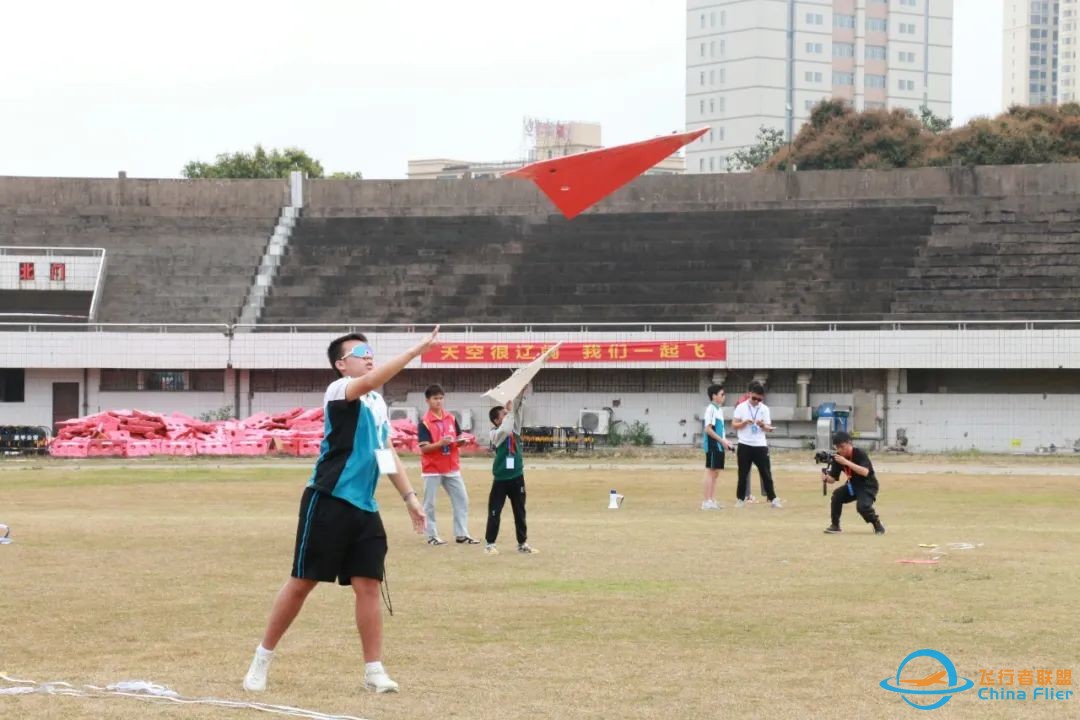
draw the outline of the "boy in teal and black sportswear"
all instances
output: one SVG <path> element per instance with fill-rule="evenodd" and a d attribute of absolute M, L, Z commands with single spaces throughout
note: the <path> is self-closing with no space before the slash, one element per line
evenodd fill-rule
<path fill-rule="evenodd" d="M 499 530 L 502 510 L 508 497 L 513 513 L 519 552 L 535 554 L 539 552 L 527 544 L 524 473 L 521 440 L 518 426 L 520 422 L 520 406 L 515 410 L 513 401 L 508 401 L 505 407 L 495 407 L 490 410 L 489 417 L 493 426 L 490 436 L 491 445 L 495 453 L 493 468 L 493 483 L 489 496 L 485 554 L 496 555 L 498 551 L 495 545 Z"/>

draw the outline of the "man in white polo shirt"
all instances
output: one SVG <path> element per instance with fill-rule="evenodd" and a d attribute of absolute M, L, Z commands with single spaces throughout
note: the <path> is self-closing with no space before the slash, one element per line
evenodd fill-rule
<path fill-rule="evenodd" d="M 768 450 L 766 434 L 774 430 L 769 409 L 764 402 L 764 388 L 760 382 L 755 381 L 749 387 L 750 397 L 734 409 L 732 426 L 737 430 L 738 443 L 737 452 L 738 476 L 736 509 L 743 507 L 749 486 L 749 478 L 752 467 L 757 466 L 765 492 L 772 507 L 779 509 L 782 505 L 775 493 Z"/>

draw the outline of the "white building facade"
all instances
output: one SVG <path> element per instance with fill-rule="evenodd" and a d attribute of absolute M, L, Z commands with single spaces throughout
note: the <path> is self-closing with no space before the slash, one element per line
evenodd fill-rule
<path fill-rule="evenodd" d="M 646 422 L 658 445 L 700 445 L 706 386 L 714 382 L 729 384 L 727 417 L 751 378 L 765 382 L 777 432 L 770 442 L 778 447 L 804 447 L 815 435 L 814 410 L 826 402 L 851 411 L 849 428 L 865 443 L 903 446 L 918 452 L 969 450 L 1012 452 L 1080 451 L 1080 322 L 933 322 L 894 323 L 891 330 L 860 323 L 776 323 L 768 327 L 657 325 L 616 330 L 580 328 L 561 332 L 531 330 L 521 326 L 457 327 L 442 334 L 441 342 L 467 350 L 471 344 L 498 343 L 534 348 L 556 342 L 593 343 L 606 351 L 594 363 L 557 363 L 537 376 L 526 406 L 526 425 L 577 427 L 586 413 L 606 414 L 609 421 Z M 278 328 L 273 332 L 221 332 L 219 327 L 163 326 L 21 326 L 0 324 L 0 374 L 9 393 L 0 397 L 0 424 L 49 426 L 60 417 L 59 393 L 71 390 L 70 415 L 131 408 L 196 415 L 224 410 L 238 416 L 320 405 L 330 376 L 324 349 L 331 338 L 359 327 Z M 511 366 L 486 362 L 470 363 L 464 353 L 459 361 L 411 362 L 400 383 L 396 378 L 385 390 L 394 407 L 424 411 L 423 388 L 431 381 L 447 385 L 447 407 L 468 413 L 481 432 L 491 402 L 480 394 L 509 375 Z M 693 357 L 639 362 L 606 352 L 610 347 L 638 343 L 717 343 L 725 343 L 724 359 L 697 360 Z M 414 327 L 383 327 L 368 335 L 381 357 L 394 356 L 420 339 Z"/>
<path fill-rule="evenodd" d="M 939 116 L 951 116 L 952 36 L 953 0 L 687 0 L 686 116 L 688 130 L 708 127 L 711 131 L 687 148 L 687 174 L 726 171 L 730 153 L 752 145 L 762 125 L 780 130 L 790 139 L 809 118 L 811 108 L 823 99 L 837 97 L 849 100 L 857 110 L 873 108 L 905 108 L 917 113 L 924 104 Z"/>
<path fill-rule="evenodd" d="M 1003 109 L 1015 105 L 1036 105 L 1075 102 L 1077 98 L 1077 48 L 1078 41 L 1077 14 L 1080 9 L 1079 0 L 1004 0 L 1004 19 L 1002 81 Z"/>

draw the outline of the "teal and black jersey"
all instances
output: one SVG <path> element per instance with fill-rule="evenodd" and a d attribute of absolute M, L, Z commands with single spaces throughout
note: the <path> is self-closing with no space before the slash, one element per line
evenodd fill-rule
<path fill-rule="evenodd" d="M 380 473 L 375 452 L 380 448 L 388 446 L 390 429 L 386 403 L 380 395 L 373 391 L 355 401 L 346 401 L 345 390 L 350 378 L 341 378 L 328 386 L 324 398 L 325 432 L 318 459 L 308 486 L 341 499 L 363 510 L 375 513 L 378 509 L 374 496 Z"/>

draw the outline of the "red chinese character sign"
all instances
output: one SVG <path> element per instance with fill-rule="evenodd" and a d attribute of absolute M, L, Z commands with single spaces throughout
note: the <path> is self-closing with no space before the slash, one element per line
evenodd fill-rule
<path fill-rule="evenodd" d="M 604 363 L 641 363 L 726 361 L 726 340 L 680 340 L 671 341 L 562 343 L 547 361 L 546 365 Z M 420 357 L 423 366 L 472 364 L 493 365 L 517 365 L 535 360 L 554 343 L 450 343 L 435 344 Z"/>
<path fill-rule="evenodd" d="M 694 131 L 666 136 L 644 141 L 533 163 L 508 173 L 504 176 L 531 179 L 558 208 L 567 219 L 571 219 L 623 186 L 681 148 L 705 134 L 708 127 Z"/>

